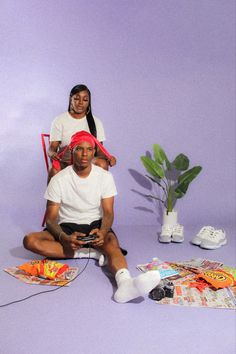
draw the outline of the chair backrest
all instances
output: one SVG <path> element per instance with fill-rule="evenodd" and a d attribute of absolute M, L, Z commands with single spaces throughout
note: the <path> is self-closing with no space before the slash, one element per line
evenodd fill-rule
<path fill-rule="evenodd" d="M 49 171 L 49 158 L 47 154 L 47 147 L 49 146 L 49 142 L 50 136 L 51 135 L 42 133 L 41 136 L 41 141 L 43 150 L 44 158 L 46 166 L 47 172 Z"/>
<path fill-rule="evenodd" d="M 47 154 L 47 147 L 49 146 L 49 142 L 50 136 L 51 135 L 42 133 L 41 136 L 41 140 L 43 151 L 45 163 L 47 171 L 48 173 L 49 171 L 49 158 Z M 42 227 L 46 226 L 45 225 L 46 213 L 45 211 L 44 217 L 42 223 Z"/>

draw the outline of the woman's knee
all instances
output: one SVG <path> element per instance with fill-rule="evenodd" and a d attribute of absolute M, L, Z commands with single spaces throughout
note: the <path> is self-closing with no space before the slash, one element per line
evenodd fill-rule
<path fill-rule="evenodd" d="M 47 183 L 49 183 L 52 177 L 56 175 L 59 171 L 52 167 L 50 170 L 49 170 Z"/>

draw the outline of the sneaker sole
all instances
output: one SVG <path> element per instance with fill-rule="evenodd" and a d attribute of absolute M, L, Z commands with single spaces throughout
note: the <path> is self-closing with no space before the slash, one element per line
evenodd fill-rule
<path fill-rule="evenodd" d="M 159 237 L 159 242 L 162 243 L 170 243 L 171 241 L 171 239 L 167 240 L 160 238 Z"/>
<path fill-rule="evenodd" d="M 193 245 L 200 246 L 200 245 L 203 240 L 203 239 L 198 241 L 194 241 L 192 240 L 191 242 Z"/>
<path fill-rule="evenodd" d="M 220 248 L 222 246 L 227 244 L 227 240 L 224 240 L 221 244 L 217 245 L 208 245 L 210 246 L 206 245 L 206 247 L 203 243 L 203 246 L 201 243 L 200 247 L 204 249 L 208 249 L 211 250 Z"/>
<path fill-rule="evenodd" d="M 172 238 L 172 242 L 177 243 L 182 243 L 184 240 L 184 238 L 180 240 L 175 240 L 177 239 Z"/>

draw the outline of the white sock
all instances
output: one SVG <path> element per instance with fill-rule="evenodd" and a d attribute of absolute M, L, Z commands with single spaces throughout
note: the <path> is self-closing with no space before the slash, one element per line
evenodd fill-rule
<path fill-rule="evenodd" d="M 99 259 L 98 263 L 100 267 L 105 266 L 107 263 L 107 257 L 103 254 L 101 254 L 99 258 Z"/>
<path fill-rule="evenodd" d="M 143 273 L 136 277 L 132 278 L 127 268 L 122 269 L 118 270 L 115 276 L 118 288 L 114 295 L 115 301 L 119 303 L 125 303 L 138 297 L 143 296 L 149 293 L 153 288 L 159 284 L 160 280 L 160 275 L 159 271 L 155 270 L 150 271 Z"/>
<path fill-rule="evenodd" d="M 80 248 L 74 252 L 74 257 L 72 258 L 81 258 L 79 259 L 86 258 L 91 258 L 99 261 L 99 266 L 104 266 L 106 263 L 106 258 L 102 253 L 97 250 L 93 248 Z"/>

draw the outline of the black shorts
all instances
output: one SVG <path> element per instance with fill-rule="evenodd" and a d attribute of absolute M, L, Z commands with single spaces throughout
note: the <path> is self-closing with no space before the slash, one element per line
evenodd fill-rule
<path fill-rule="evenodd" d="M 96 220 L 94 221 L 90 224 L 85 224 L 67 223 L 61 223 L 60 226 L 65 233 L 69 235 L 76 231 L 77 232 L 86 233 L 84 234 L 89 234 L 91 231 L 92 230 L 97 228 L 100 229 L 102 221 L 101 218 L 100 220 Z M 111 228 L 109 231 L 115 234 L 113 230 Z"/>
<path fill-rule="evenodd" d="M 74 232 L 80 232 L 85 234 L 89 234 L 90 233 L 92 229 L 96 229 L 96 228 L 100 229 L 102 221 L 101 218 L 100 220 L 96 220 L 94 221 L 90 224 L 85 224 L 67 223 L 61 223 L 60 226 L 64 232 L 68 235 L 70 235 Z M 126 255 L 128 252 L 125 250 L 121 248 L 123 255 Z M 111 232 L 116 236 L 115 232 L 111 229 L 108 231 Z M 44 231 L 48 230 L 46 229 L 48 228 L 44 228 Z M 87 246 L 85 245 L 84 245 L 85 247 Z"/>
<path fill-rule="evenodd" d="M 74 232 L 80 232 L 85 234 L 89 234 L 91 231 L 92 230 L 96 228 L 100 229 L 102 221 L 101 218 L 100 220 L 96 220 L 94 221 L 90 224 L 85 224 L 67 223 L 61 223 L 60 226 L 64 232 L 68 235 L 70 235 Z M 115 234 L 113 230 L 111 228 L 109 231 Z M 47 227 L 46 229 L 45 227 L 43 231 L 48 231 Z"/>

